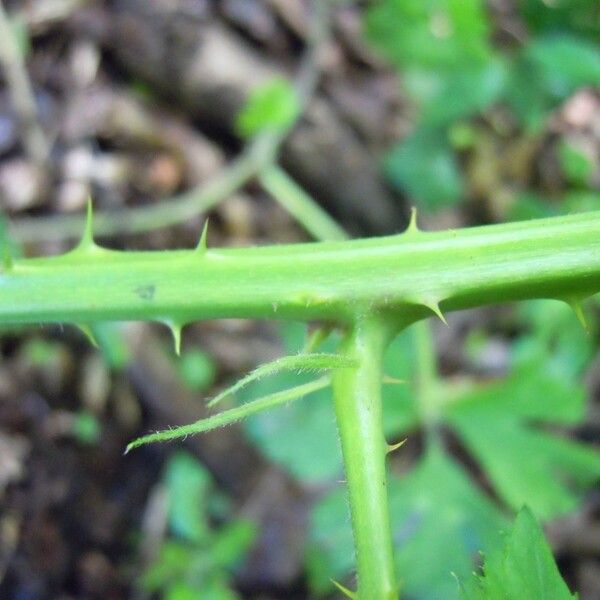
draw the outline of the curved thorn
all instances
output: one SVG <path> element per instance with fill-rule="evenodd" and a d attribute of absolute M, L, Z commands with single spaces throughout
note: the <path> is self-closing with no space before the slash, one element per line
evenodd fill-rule
<path fill-rule="evenodd" d="M 166 324 L 169 328 L 171 332 L 173 340 L 174 345 L 174 349 L 177 356 L 181 356 L 181 345 L 182 333 L 183 325 L 173 322 L 167 322 Z"/>
<path fill-rule="evenodd" d="M 98 348 L 99 345 L 95 336 L 89 324 L 83 323 L 81 324 L 76 324 L 76 326 L 84 335 L 94 348 Z"/>
<path fill-rule="evenodd" d="M 356 593 L 353 592 L 338 582 L 332 579 L 330 579 L 331 581 L 341 593 L 347 597 L 352 599 L 353 600 L 357 600 L 358 597 Z"/>
<path fill-rule="evenodd" d="M 207 233 L 208 229 L 209 219 L 207 218 L 204 224 L 200 239 L 196 249 L 198 253 L 202 254 L 206 253 L 207 249 Z"/>
<path fill-rule="evenodd" d="M 389 454 L 403 446 L 406 443 L 407 439 L 404 439 L 397 443 L 393 444 L 388 444 L 386 454 Z"/>
<path fill-rule="evenodd" d="M 446 325 L 448 325 L 448 324 L 442 312 L 438 303 L 436 302 L 423 302 L 424 306 L 429 309 Z"/>

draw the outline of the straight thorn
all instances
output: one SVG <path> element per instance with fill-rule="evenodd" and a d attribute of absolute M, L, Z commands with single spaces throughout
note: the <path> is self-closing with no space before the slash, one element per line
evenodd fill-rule
<path fill-rule="evenodd" d="M 198 244 L 196 250 L 198 253 L 202 254 L 206 253 L 207 249 L 207 235 L 209 220 L 207 218 L 204 224 L 201 236 Z"/>
<path fill-rule="evenodd" d="M 86 210 L 86 221 L 83 234 L 79 244 L 79 248 L 86 248 L 94 246 L 93 231 L 93 209 L 92 202 L 91 198 L 88 198 Z"/>
<path fill-rule="evenodd" d="M 357 600 L 357 595 L 353 592 L 341 584 L 336 581 L 332 579 L 331 578 L 332 583 L 336 586 L 341 593 L 347 597 L 353 600 Z"/>
<path fill-rule="evenodd" d="M 405 233 L 410 234 L 419 233 L 420 231 L 418 227 L 417 220 L 417 211 L 416 207 L 411 207 L 411 211 L 409 223 Z"/>

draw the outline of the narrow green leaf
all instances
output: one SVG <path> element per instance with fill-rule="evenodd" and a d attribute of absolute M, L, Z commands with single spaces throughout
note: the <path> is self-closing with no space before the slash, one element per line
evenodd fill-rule
<path fill-rule="evenodd" d="M 329 377 L 323 377 L 312 382 L 260 398 L 240 406 L 184 426 L 158 432 L 141 437 L 128 444 L 125 453 L 129 452 L 133 449 L 152 442 L 162 442 L 184 437 L 191 435 L 208 431 L 234 423 L 251 415 L 301 397 L 326 387 L 331 383 Z"/>
<path fill-rule="evenodd" d="M 356 363 L 345 357 L 335 354 L 316 353 L 312 354 L 303 354 L 281 357 L 269 363 L 262 364 L 250 373 L 217 395 L 207 403 L 207 407 L 213 407 L 227 397 L 235 394 L 253 382 L 264 377 L 271 376 L 284 371 L 307 372 L 317 372 L 340 368 L 350 368 L 356 366 Z"/>
<path fill-rule="evenodd" d="M 272 411 L 263 412 L 248 419 L 244 424 L 245 432 L 267 458 L 283 468 L 295 478 L 307 484 L 321 483 L 340 476 L 342 465 L 331 395 L 327 388 L 317 392 L 311 402 L 295 402 Z M 248 401 L 252 398 L 272 394 L 278 390 L 311 381 L 308 372 L 280 371 L 269 377 L 256 380 L 238 394 L 239 401 Z M 304 356 L 291 354 L 297 352 L 304 353 L 311 339 L 307 339 L 306 325 L 299 322 L 283 323 L 279 329 L 284 351 L 292 356 Z M 331 336 L 322 343 L 322 352 L 326 355 L 336 351 L 338 344 L 337 332 L 332 332 Z"/>

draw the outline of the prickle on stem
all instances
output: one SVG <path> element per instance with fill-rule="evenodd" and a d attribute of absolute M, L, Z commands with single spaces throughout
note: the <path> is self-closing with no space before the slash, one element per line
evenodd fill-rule
<path fill-rule="evenodd" d="M 205 254 L 207 251 L 207 236 L 209 221 L 210 220 L 206 219 L 203 228 L 200 239 L 196 248 L 196 251 L 200 254 Z"/>

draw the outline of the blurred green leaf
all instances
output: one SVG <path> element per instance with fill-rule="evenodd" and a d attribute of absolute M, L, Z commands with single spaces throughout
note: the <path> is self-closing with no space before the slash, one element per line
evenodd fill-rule
<path fill-rule="evenodd" d="M 365 13 L 366 29 L 369 39 L 395 64 L 401 69 L 405 88 L 412 99 L 416 102 L 421 113 L 421 121 L 431 127 L 446 124 L 455 119 L 471 115 L 484 109 L 498 98 L 504 86 L 505 72 L 504 61 L 494 57 L 488 43 L 489 21 L 483 2 L 479 0 L 386 0 L 375 4 Z"/>
<path fill-rule="evenodd" d="M 584 190 L 579 191 L 569 191 L 565 194 L 562 202 L 564 211 L 567 213 L 585 212 L 595 210 L 600 210 L 600 193 Z"/>
<path fill-rule="evenodd" d="M 421 123 L 429 127 L 443 126 L 461 118 L 472 116 L 481 112 L 500 98 L 503 93 L 508 74 L 502 60 L 490 60 L 483 64 L 466 65 L 458 71 L 429 73 L 415 70 L 408 70 L 405 79 L 405 86 L 412 99 L 418 103 Z"/>
<path fill-rule="evenodd" d="M 148 591 L 153 592 L 172 582 L 180 581 L 185 577 L 186 571 L 189 567 L 194 555 L 194 548 L 179 542 L 169 541 L 165 541 L 160 548 L 158 557 L 148 569 L 144 572 L 141 582 L 142 586 Z"/>
<path fill-rule="evenodd" d="M 115 370 L 121 370 L 131 361 L 131 353 L 123 335 L 123 324 L 114 322 L 99 322 L 90 325 L 94 337 L 106 362 Z"/>
<path fill-rule="evenodd" d="M 591 43 L 574 36 L 562 35 L 553 35 L 534 40 L 524 49 L 527 57 L 537 69 L 540 69 L 549 93 L 555 98 L 560 99 L 565 98 L 579 87 L 587 85 L 600 85 L 600 49 L 597 44 Z"/>
<path fill-rule="evenodd" d="M 101 432 L 101 426 L 96 416 L 88 411 L 81 411 L 76 414 L 73 422 L 71 431 L 76 440 L 83 444 L 92 445 L 96 444 L 100 440 Z"/>
<path fill-rule="evenodd" d="M 389 483 L 390 508 L 396 557 L 396 565 L 404 595 L 417 599 L 443 598 L 449 600 L 458 597 L 458 586 L 452 573 L 466 577 L 472 570 L 478 551 L 493 549 L 500 541 L 499 533 L 506 521 L 494 504 L 481 493 L 457 464 L 438 449 L 433 447 L 416 467 L 402 480 L 392 478 Z M 353 545 L 345 489 L 336 489 L 317 504 L 312 513 L 307 552 L 307 566 L 311 588 L 321 594 L 332 588 L 329 578 L 342 579 L 353 567 Z"/>
<path fill-rule="evenodd" d="M 144 589 L 149 592 L 163 592 L 161 597 L 186 600 L 191 597 L 195 599 L 200 597 L 218 600 L 238 600 L 238 595 L 228 587 L 229 574 L 214 563 L 212 551 L 209 545 L 199 547 L 180 542 L 166 541 L 161 547 L 156 559 L 143 575 L 141 583 Z"/>
<path fill-rule="evenodd" d="M 591 177 L 594 171 L 594 164 L 587 155 L 574 146 L 564 141 L 558 146 L 558 156 L 562 172 L 569 183 L 574 186 L 584 188 L 588 186 Z"/>
<path fill-rule="evenodd" d="M 483 0 L 384 0 L 372 4 L 366 15 L 366 32 L 369 39 L 393 62 L 400 67 L 415 66 L 430 69 L 464 68 L 467 63 L 485 61 L 489 52 L 488 38 L 489 34 L 489 24 Z"/>
<path fill-rule="evenodd" d="M 335 422 L 335 418 L 329 392 L 314 392 L 310 397 L 299 400 L 287 406 L 267 411 L 248 419 L 245 426 L 250 437 L 268 458 L 283 467 L 298 479 L 310 484 L 314 484 L 328 480 L 340 475 L 342 471 L 341 456 Z"/>
<path fill-rule="evenodd" d="M 435 210 L 456 204 L 463 195 L 463 184 L 454 154 L 444 131 L 422 127 L 414 131 L 411 136 L 393 148 L 386 158 L 384 167 L 387 177 L 394 186 L 409 195 L 411 200 L 418 206 L 426 210 Z"/>
<path fill-rule="evenodd" d="M 305 561 L 310 589 L 318 596 L 327 594 L 333 589 L 331 579 L 342 580 L 354 567 L 354 550 L 348 503 L 346 490 L 339 486 L 314 505 L 311 512 L 307 544 L 305 554 Z"/>
<path fill-rule="evenodd" d="M 256 537 L 257 531 L 256 525 L 249 521 L 243 521 L 239 520 L 222 526 L 211 543 L 211 552 L 216 563 L 220 566 L 226 569 L 232 569 L 237 566 L 247 553 Z"/>
<path fill-rule="evenodd" d="M 505 96 L 520 120 L 529 127 L 538 127 L 549 112 L 576 90 L 585 85 L 600 85 L 600 51 L 597 45 L 579 38 L 563 34 L 532 39 L 523 49 L 513 65 Z"/>
<path fill-rule="evenodd" d="M 460 594 L 461 600 L 521 600 L 525 598 L 551 600 L 576 600 L 577 596 L 570 593 L 557 568 L 551 549 L 546 540 L 541 528 L 528 508 L 522 508 L 518 515 L 502 550 L 495 551 L 486 556 L 483 574 L 471 578 Z"/>
<path fill-rule="evenodd" d="M 199 597 L 220 600 L 237 600 L 238 595 L 229 587 L 230 573 L 242 561 L 255 537 L 256 529 L 253 523 L 242 521 L 232 521 L 215 530 L 209 526 L 207 509 L 212 495 L 210 475 L 191 455 L 178 451 L 167 463 L 164 477 L 169 499 L 169 525 L 172 532 L 179 536 L 179 541 L 168 539 L 162 544 L 156 557 L 141 579 L 141 585 L 148 592 L 162 592 L 161 597 L 182 600 Z"/>
<path fill-rule="evenodd" d="M 164 600 L 198 600 L 199 590 L 184 582 L 177 582 L 169 586 L 166 592 L 163 596 Z"/>
<path fill-rule="evenodd" d="M 463 121 L 459 121 L 451 125 L 448 134 L 449 141 L 452 147 L 458 150 L 464 150 L 473 147 L 477 141 L 478 137 L 478 133 L 476 128 L 468 122 Z"/>
<path fill-rule="evenodd" d="M 568 190 L 556 201 L 551 201 L 539 194 L 530 191 L 519 193 L 505 215 L 507 221 L 527 220 L 537 218 L 543 218 L 560 215 L 600 210 L 600 194 L 587 190 Z M 520 307 L 527 306 L 524 302 Z"/>
<path fill-rule="evenodd" d="M 209 532 L 206 514 L 207 498 L 211 485 L 211 477 L 204 467 L 190 455 L 184 452 L 176 452 L 169 460 L 166 467 L 165 479 L 169 500 L 169 524 L 172 531 L 178 536 L 186 540 L 197 542 L 201 542 L 207 539 Z"/>
<path fill-rule="evenodd" d="M 560 206 L 547 201 L 547 199 L 533 192 L 523 192 L 518 194 L 508 209 L 505 217 L 506 221 L 523 221 L 538 218 L 544 218 L 560 214 L 562 212 Z"/>
<path fill-rule="evenodd" d="M 519 10 L 526 22 L 533 31 L 541 33 L 553 33 L 567 30 L 576 33 L 585 34 L 592 40 L 600 41 L 600 4 L 595 0 L 519 0 L 518 4 Z"/>
<path fill-rule="evenodd" d="M 216 366 L 214 361 L 209 354 L 200 350 L 190 350 L 184 352 L 176 363 L 180 377 L 182 381 L 188 389 L 195 391 L 202 391 L 207 389 L 213 385 L 216 374 Z"/>
<path fill-rule="evenodd" d="M 217 578 L 217 580 L 206 582 L 200 587 L 185 583 L 179 582 L 175 583 L 167 589 L 164 600 L 198 600 L 201 598 L 210 598 L 210 600 L 238 600 L 239 596 L 227 587 L 226 581 Z"/>
<path fill-rule="evenodd" d="M 581 377 L 596 352 L 594 341 L 582 326 L 572 308 L 564 302 L 553 300 L 533 300 L 517 304 L 516 313 L 521 327 L 528 333 L 517 338 L 512 347 L 512 367 L 516 369 L 533 365 L 551 371 L 554 375 L 568 382 Z M 594 328 L 594 314 L 590 313 L 587 317 L 590 327 Z"/>
<path fill-rule="evenodd" d="M 577 442 L 564 439 L 535 427 L 535 423 L 570 425 L 583 419 L 586 392 L 581 385 L 572 382 L 544 366 L 537 369 L 521 370 L 505 381 L 483 387 L 467 395 L 446 409 L 446 417 L 484 469 L 501 498 L 515 510 L 527 503 L 541 519 L 550 519 L 574 509 L 580 501 L 582 492 L 600 477 L 600 453 Z"/>
<path fill-rule="evenodd" d="M 290 83 L 282 78 L 277 78 L 259 87 L 252 92 L 245 105 L 237 117 L 236 122 L 236 131 L 242 137 L 251 137 L 265 130 L 284 130 L 292 126 L 299 114 L 300 110 L 299 102 L 296 93 Z"/>

